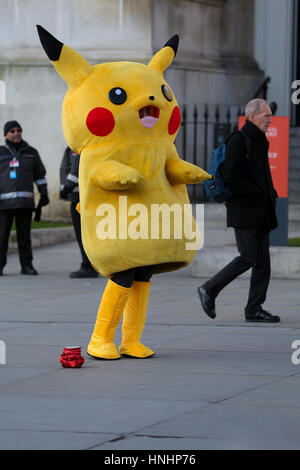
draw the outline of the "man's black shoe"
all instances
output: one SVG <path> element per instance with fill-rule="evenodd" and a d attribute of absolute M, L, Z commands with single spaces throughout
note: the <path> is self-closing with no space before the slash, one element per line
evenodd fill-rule
<path fill-rule="evenodd" d="M 96 278 L 98 277 L 98 273 L 92 268 L 87 268 L 81 267 L 78 271 L 72 272 L 69 275 L 70 278 Z"/>
<path fill-rule="evenodd" d="M 279 323 L 280 321 L 280 317 L 275 315 L 273 315 L 266 311 L 262 309 L 257 312 L 253 314 L 246 314 L 245 317 L 247 322 L 256 322 L 275 323 Z"/>
<path fill-rule="evenodd" d="M 204 311 L 209 317 L 213 319 L 216 317 L 215 306 L 215 299 L 207 295 L 204 285 L 203 285 L 199 287 L 198 288 L 198 293 L 201 301 L 202 307 Z"/>
<path fill-rule="evenodd" d="M 26 275 L 37 275 L 38 273 L 32 265 L 28 265 L 30 266 L 23 266 L 21 270 L 21 274 Z"/>

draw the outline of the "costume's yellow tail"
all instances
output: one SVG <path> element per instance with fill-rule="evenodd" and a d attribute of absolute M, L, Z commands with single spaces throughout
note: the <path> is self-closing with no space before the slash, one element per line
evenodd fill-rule
<path fill-rule="evenodd" d="M 103 295 L 101 301 L 92 337 L 87 349 L 88 354 L 94 357 L 102 359 L 118 359 L 120 355 L 116 346 L 113 341 L 116 329 L 119 323 L 131 289 L 123 287 L 109 280 L 107 284 Z"/>
<path fill-rule="evenodd" d="M 142 334 L 146 319 L 146 314 L 150 288 L 150 282 L 139 282 L 135 281 L 131 288 L 130 294 L 124 312 L 122 332 L 122 343 L 120 346 L 120 354 L 141 358 L 152 357 L 155 353 L 149 348 L 140 343 L 140 339 Z"/>

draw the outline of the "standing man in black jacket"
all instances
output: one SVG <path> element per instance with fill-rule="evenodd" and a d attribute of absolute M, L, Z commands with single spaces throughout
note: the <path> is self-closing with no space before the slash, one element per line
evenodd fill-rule
<path fill-rule="evenodd" d="M 33 183 L 35 183 L 40 194 L 40 199 L 39 203 L 40 207 L 47 205 L 49 202 L 47 190 L 46 171 L 37 150 L 30 146 L 22 138 L 22 128 L 17 121 L 8 121 L 4 127 L 5 145 L 0 147 L 0 275 L 3 275 L 3 269 L 7 261 L 7 256 L 9 237 L 14 217 L 16 222 L 16 228 L 20 263 L 21 265 L 21 274 L 30 275 L 34 275 L 38 274 L 32 264 L 31 227 L 32 213 L 34 209 L 34 200 Z"/>
<path fill-rule="evenodd" d="M 76 208 L 79 201 L 79 190 L 78 179 L 80 155 L 75 153 L 68 146 L 64 153 L 60 168 L 60 198 L 71 202 L 71 215 L 76 237 L 81 253 L 82 261 L 80 269 L 69 274 L 70 278 L 94 278 L 98 277 L 98 273 L 95 271 L 86 255 L 85 251 L 82 244 L 80 215 Z"/>
<path fill-rule="evenodd" d="M 227 211 L 227 225 L 234 228 L 239 255 L 213 277 L 198 289 L 203 309 L 209 317 L 216 318 L 215 299 L 221 290 L 239 275 L 252 268 L 249 297 L 245 310 L 246 321 L 253 322 L 279 323 L 280 318 L 262 309 L 262 305 L 265 301 L 270 278 L 269 232 L 277 227 L 276 208 L 276 202 L 277 194 L 273 186 L 268 158 L 269 143 L 266 137 L 266 133 L 271 122 L 272 111 L 265 100 L 256 99 L 249 102 L 245 107 L 246 122 L 241 131 L 232 135 L 227 144 L 223 175 L 224 182 L 233 193 L 233 198 L 226 203 Z"/>

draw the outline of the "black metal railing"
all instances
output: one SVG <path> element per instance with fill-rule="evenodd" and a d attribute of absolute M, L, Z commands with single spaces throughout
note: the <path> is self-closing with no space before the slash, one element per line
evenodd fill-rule
<path fill-rule="evenodd" d="M 244 115 L 244 107 L 237 105 L 231 105 L 186 104 L 182 108 L 182 119 L 181 128 L 176 139 L 176 145 L 181 157 L 185 160 L 207 170 L 212 150 L 223 144 L 226 139 L 233 131 L 238 129 L 238 125 L 239 117 Z M 193 202 L 206 200 L 206 198 L 203 184 L 188 185 L 188 190 L 191 201 Z M 268 86 L 271 80 L 271 77 L 266 77 L 253 95 L 252 99 L 258 98 L 267 99 L 268 91 Z M 271 102 L 270 107 L 275 116 L 277 109 L 277 102 Z"/>

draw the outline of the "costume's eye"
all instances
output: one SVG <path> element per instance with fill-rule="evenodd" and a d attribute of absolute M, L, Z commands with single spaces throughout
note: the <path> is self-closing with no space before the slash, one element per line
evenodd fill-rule
<path fill-rule="evenodd" d="M 125 90 L 119 87 L 114 87 L 116 88 L 112 88 L 109 92 L 109 98 L 111 102 L 117 105 L 121 105 L 122 104 L 126 101 L 127 97 L 127 94 Z"/>
<path fill-rule="evenodd" d="M 162 92 L 164 96 L 168 101 L 172 101 L 173 99 L 172 93 L 171 92 L 167 85 L 162 85 L 161 90 L 162 88 Z"/>

